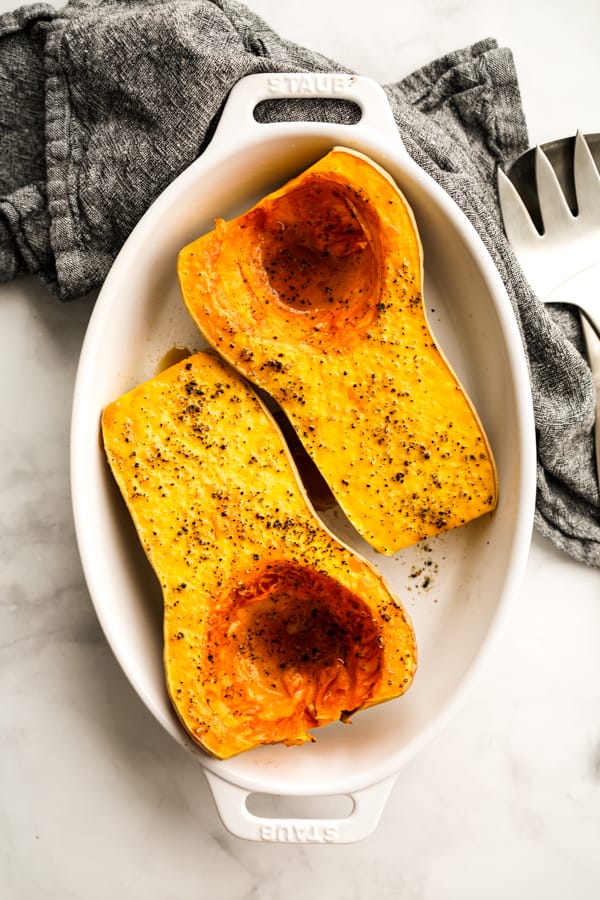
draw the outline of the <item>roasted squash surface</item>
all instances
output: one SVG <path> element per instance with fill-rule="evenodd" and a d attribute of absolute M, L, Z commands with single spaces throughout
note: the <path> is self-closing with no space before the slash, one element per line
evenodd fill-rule
<path fill-rule="evenodd" d="M 209 343 L 237 370 L 271 395 L 282 408 L 350 521 L 378 552 L 389 553 L 464 523 L 492 510 L 498 498 L 493 454 L 476 412 L 431 334 L 423 303 L 422 248 L 412 211 L 394 182 L 370 160 L 352 151 L 338 148 L 245 213 L 231 221 L 217 220 L 215 229 L 182 249 L 178 262 L 179 281 L 186 306 Z"/>
<path fill-rule="evenodd" d="M 312 739 L 310 730 L 404 693 L 414 677 L 417 650 L 408 614 L 374 568 L 337 540 L 318 520 L 303 491 L 292 460 L 275 421 L 252 390 L 228 365 L 211 353 L 199 353 L 176 364 L 107 406 L 101 419 L 105 452 L 145 551 L 161 584 L 164 601 L 164 660 L 168 692 L 183 725 L 192 738 L 212 754 L 223 759 L 265 743 L 298 744 Z"/>

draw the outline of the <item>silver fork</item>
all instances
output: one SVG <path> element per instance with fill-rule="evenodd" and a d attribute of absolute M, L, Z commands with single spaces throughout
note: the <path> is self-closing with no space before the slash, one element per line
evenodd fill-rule
<path fill-rule="evenodd" d="M 579 308 L 588 359 L 596 390 L 596 420 L 595 431 L 596 471 L 600 484 L 600 176 L 589 147 L 583 135 L 578 133 L 575 140 L 573 164 L 577 210 L 574 214 L 568 204 L 553 166 L 541 147 L 535 148 L 535 175 L 543 232 L 538 231 L 519 193 L 508 176 L 498 170 L 498 185 L 500 204 L 506 235 L 534 292 L 545 303 L 559 302 L 573 305 Z"/>

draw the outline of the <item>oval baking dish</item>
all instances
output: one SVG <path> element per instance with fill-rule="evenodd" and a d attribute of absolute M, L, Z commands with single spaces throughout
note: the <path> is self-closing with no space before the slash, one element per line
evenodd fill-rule
<path fill-rule="evenodd" d="M 154 716 L 203 765 L 224 825 L 238 836 L 258 840 L 345 842 L 359 840 L 373 831 L 400 767 L 438 730 L 458 701 L 521 578 L 528 551 L 535 497 L 535 443 L 527 369 L 517 325 L 500 277 L 475 230 L 442 189 L 413 162 L 404 149 L 383 90 L 369 79 L 346 75 L 297 75 L 250 75 L 232 90 L 212 142 L 202 156 L 164 191 L 136 227 L 115 262 L 98 297 L 82 349 L 74 395 L 71 438 L 71 480 L 76 533 L 88 588 L 104 633 L 128 679 Z M 177 282 L 176 261 L 180 248 L 211 228 L 216 217 L 232 218 L 339 144 L 363 152 L 391 174 L 413 207 L 424 249 L 426 307 L 433 334 L 474 402 L 490 440 L 498 469 L 500 497 L 496 511 L 458 529 L 385 558 L 366 548 L 336 508 L 323 514 L 328 527 L 375 564 L 405 605 L 413 621 L 419 647 L 419 670 L 410 691 L 403 697 L 358 714 L 351 727 L 338 723 L 318 731 L 316 742 L 297 747 L 266 746 L 223 761 L 209 757 L 186 736 L 168 699 L 162 663 L 161 593 L 109 471 L 98 437 L 103 406 L 155 374 L 172 348 L 201 349 L 205 344 L 184 307 Z M 253 112 L 262 100 L 301 96 L 322 96 L 350 101 L 360 109 L 360 121 L 353 125 L 318 122 L 258 123 Z M 271 818 L 249 810 L 248 800 L 253 793 L 311 798 L 348 795 L 353 803 L 344 817 Z"/>

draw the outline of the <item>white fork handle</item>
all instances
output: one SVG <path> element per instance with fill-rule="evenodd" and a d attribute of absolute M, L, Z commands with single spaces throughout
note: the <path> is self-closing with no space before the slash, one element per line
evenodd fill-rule
<path fill-rule="evenodd" d="M 578 307 L 585 315 L 600 337 L 600 263 L 592 266 L 587 267 L 559 285 L 543 298 L 545 303 L 558 303 L 571 304 Z"/>

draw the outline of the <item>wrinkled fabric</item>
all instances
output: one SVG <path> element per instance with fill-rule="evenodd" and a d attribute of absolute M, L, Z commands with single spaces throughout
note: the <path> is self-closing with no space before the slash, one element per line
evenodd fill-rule
<path fill-rule="evenodd" d="M 343 71 L 336 62 L 277 36 L 267 24 L 236 0 L 73 0 L 61 9 L 40 3 L 0 16 L 0 280 L 9 280 L 21 273 L 33 274 L 62 300 L 72 300 L 100 286 L 122 244 L 143 213 L 164 188 L 206 148 L 229 90 L 243 75 L 271 71 Z M 573 558 L 600 566 L 600 498 L 595 472 L 593 436 L 595 395 L 577 318 L 565 308 L 546 309 L 532 293 L 503 234 L 495 187 L 497 166 L 505 167 L 529 146 L 512 53 L 488 39 L 437 60 L 397 83 L 384 86 L 406 149 L 461 207 L 480 234 L 506 285 L 528 358 L 537 435 L 538 465 L 536 528 Z M 299 105 L 298 116 L 316 119 L 331 113 L 313 102 Z M 351 114 L 342 105 L 335 115 L 342 119 Z M 262 112 L 266 119 L 277 114 L 267 106 Z"/>

